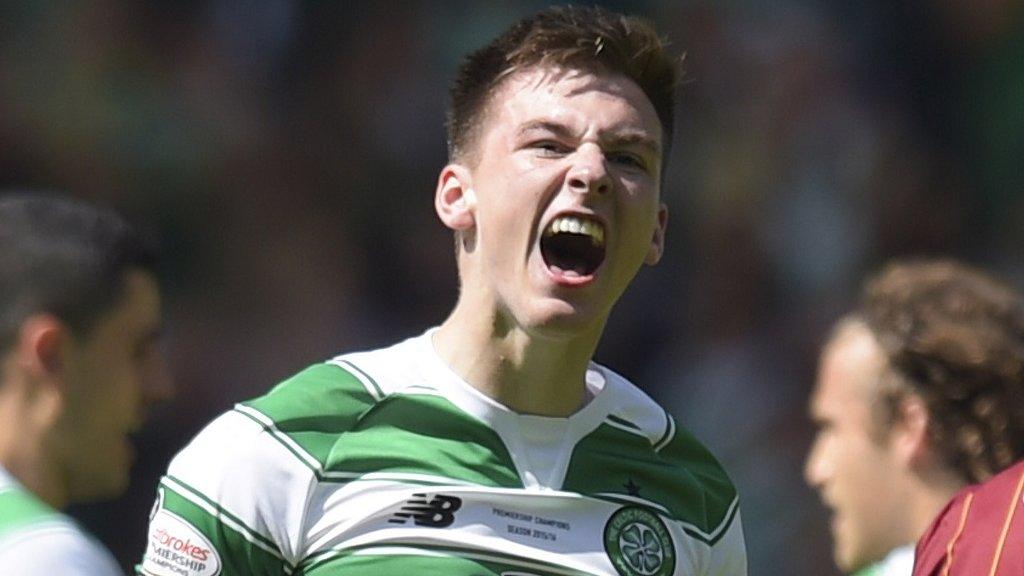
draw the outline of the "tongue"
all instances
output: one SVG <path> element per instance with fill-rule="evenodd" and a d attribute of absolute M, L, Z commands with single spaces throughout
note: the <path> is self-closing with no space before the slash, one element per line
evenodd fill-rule
<path fill-rule="evenodd" d="M 604 248 L 595 246 L 590 238 L 584 235 L 564 233 L 542 237 L 540 247 L 544 261 L 552 271 L 566 278 L 578 278 L 591 276 L 604 258 Z"/>
<path fill-rule="evenodd" d="M 563 269 L 555 265 L 550 265 L 549 268 L 557 275 L 561 275 L 570 278 L 578 278 L 583 276 L 584 272 L 583 270 L 571 269 Z"/>

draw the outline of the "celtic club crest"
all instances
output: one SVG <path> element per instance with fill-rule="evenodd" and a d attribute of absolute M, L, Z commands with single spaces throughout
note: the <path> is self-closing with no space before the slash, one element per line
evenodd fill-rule
<path fill-rule="evenodd" d="M 635 506 L 630 506 L 619 509 L 611 516 L 604 530 L 604 545 L 610 559 L 621 576 L 672 576 L 675 568 L 675 552 L 673 542 L 664 523 L 657 514 L 646 508 Z"/>

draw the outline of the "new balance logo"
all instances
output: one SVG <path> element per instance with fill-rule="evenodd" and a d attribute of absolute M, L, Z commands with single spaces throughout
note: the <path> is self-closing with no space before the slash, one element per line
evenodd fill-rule
<path fill-rule="evenodd" d="M 416 525 L 439 528 L 449 527 L 454 521 L 454 513 L 461 508 L 462 500 L 456 497 L 439 494 L 428 500 L 428 494 L 414 494 L 412 499 L 408 500 L 404 506 L 388 520 L 389 523 L 406 524 L 411 517 Z"/>

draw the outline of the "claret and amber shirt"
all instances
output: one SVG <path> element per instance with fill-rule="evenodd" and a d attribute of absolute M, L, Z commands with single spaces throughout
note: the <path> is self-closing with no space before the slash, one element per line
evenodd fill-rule
<path fill-rule="evenodd" d="M 1024 460 L 981 484 L 969 486 L 960 491 L 940 514 L 918 543 L 913 576 L 1024 576 Z"/>

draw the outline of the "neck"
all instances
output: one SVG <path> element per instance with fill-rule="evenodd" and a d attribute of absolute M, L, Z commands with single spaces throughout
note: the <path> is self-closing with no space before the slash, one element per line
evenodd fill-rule
<path fill-rule="evenodd" d="M 0 464 L 23 486 L 53 508 L 61 509 L 68 504 L 67 487 L 61 482 L 53 452 L 56 447 L 48 445 L 50 426 L 57 407 L 49 394 L 39 390 L 30 391 L 25 382 L 6 381 L 0 383 L 0 439 Z"/>
<path fill-rule="evenodd" d="M 906 525 L 905 541 L 911 544 L 917 541 L 924 533 L 941 511 L 966 483 L 960 476 L 951 471 L 944 469 L 932 471 L 925 476 L 918 477 L 908 492 L 908 504 L 906 518 Z"/>
<path fill-rule="evenodd" d="M 484 313 L 461 299 L 454 311 L 434 335 L 433 343 L 437 352 L 450 368 L 474 388 L 518 413 L 557 417 L 566 417 L 577 411 L 586 401 L 585 372 L 596 348 L 603 325 L 582 335 L 548 337 L 517 325 L 492 309 Z"/>

